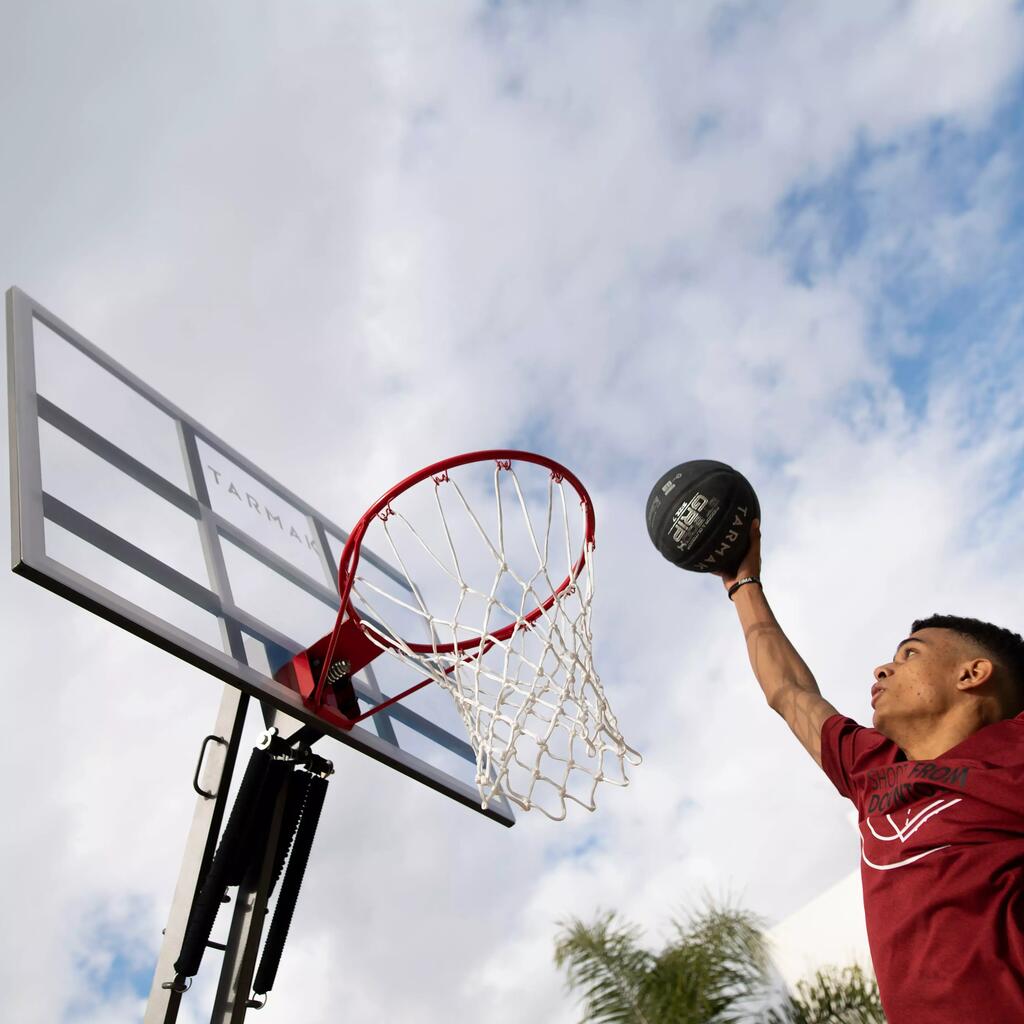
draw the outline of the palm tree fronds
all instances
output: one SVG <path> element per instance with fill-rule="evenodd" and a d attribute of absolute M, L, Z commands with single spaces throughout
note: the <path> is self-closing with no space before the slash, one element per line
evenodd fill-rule
<path fill-rule="evenodd" d="M 751 1006 L 765 998 L 768 982 L 768 955 L 760 921 L 755 915 L 737 909 L 710 904 L 685 922 L 675 922 L 676 938 L 659 960 L 664 969 L 687 975 L 694 995 L 693 1019 L 705 1024 L 732 1024 L 749 1019 Z"/>
<path fill-rule="evenodd" d="M 576 920 L 561 926 L 563 930 L 556 944 L 555 964 L 566 970 L 569 989 L 582 989 L 584 1003 L 584 1021 L 594 1024 L 659 1024 L 644 1014 L 641 993 L 646 977 L 653 967 L 654 957 L 638 945 L 639 930 L 619 923 L 616 914 L 608 912 L 590 926 Z"/>
<path fill-rule="evenodd" d="M 885 1024 L 876 982 L 858 966 L 819 970 L 812 979 L 798 983 L 797 992 L 774 1009 L 764 1008 L 777 1000 L 761 919 L 746 911 L 710 903 L 685 921 L 674 921 L 675 936 L 658 955 L 641 946 L 639 929 L 622 921 L 614 912 L 606 912 L 591 926 L 575 920 L 563 925 L 555 950 L 555 964 L 566 971 L 569 989 L 581 990 L 583 1005 L 581 1024 L 772 1024 Z"/>
<path fill-rule="evenodd" d="M 766 1024 L 886 1024 L 876 982 L 857 965 L 840 969 L 832 967 L 817 971 L 811 980 L 798 982 L 796 993 L 779 1009 L 770 1011 L 766 1018 Z"/>

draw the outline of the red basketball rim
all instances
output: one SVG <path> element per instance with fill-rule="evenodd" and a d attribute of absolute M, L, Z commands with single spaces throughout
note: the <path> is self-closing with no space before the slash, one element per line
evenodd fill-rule
<path fill-rule="evenodd" d="M 500 641 L 508 639 L 520 626 L 533 622 L 552 606 L 559 595 L 574 583 L 584 566 L 588 550 L 595 545 L 595 516 L 590 496 L 575 474 L 554 460 L 542 455 L 524 451 L 497 449 L 473 452 L 449 458 L 432 464 L 407 477 L 382 495 L 361 517 L 345 544 L 339 564 L 338 586 L 341 597 L 340 623 L 346 614 L 366 632 L 370 632 L 384 646 L 395 647 L 395 643 L 364 622 L 352 604 L 351 595 L 363 537 L 375 518 L 386 515 L 392 501 L 409 489 L 431 477 L 440 483 L 447 471 L 470 463 L 493 461 L 500 469 L 509 470 L 513 462 L 527 462 L 549 469 L 556 482 L 567 481 L 579 495 L 586 517 L 583 548 L 573 569 L 547 599 L 518 621 L 509 624 L 482 637 L 462 643 L 438 645 L 403 641 L 409 650 L 418 654 L 450 654 L 456 651 L 470 651 L 487 640 Z"/>
<path fill-rule="evenodd" d="M 571 571 L 546 600 L 522 618 L 482 637 L 459 644 L 401 643 L 413 654 L 464 654 L 467 660 L 482 656 L 494 643 L 506 640 L 520 627 L 535 621 L 551 607 L 562 593 L 574 585 L 585 565 L 588 553 L 595 545 L 595 514 L 590 496 L 575 474 L 554 460 L 539 454 L 518 450 L 494 449 L 473 452 L 445 459 L 428 466 L 405 478 L 381 496 L 362 516 L 348 537 L 339 562 L 338 588 L 341 600 L 339 612 L 314 689 L 312 703 L 317 706 L 322 704 L 329 671 L 334 664 L 343 625 L 355 625 L 379 647 L 396 649 L 399 645 L 395 641 L 363 621 L 352 604 L 351 597 L 363 539 L 375 517 L 387 518 L 391 502 L 404 492 L 431 477 L 438 483 L 442 482 L 448 470 L 477 462 L 493 461 L 500 470 L 510 470 L 513 462 L 526 462 L 549 469 L 556 482 L 567 481 L 578 494 L 585 516 L 585 532 L 581 553 Z M 407 697 L 432 681 L 429 676 L 423 681 L 388 699 L 348 723 L 349 726 Z M 454 669 L 454 662 L 446 671 Z"/>

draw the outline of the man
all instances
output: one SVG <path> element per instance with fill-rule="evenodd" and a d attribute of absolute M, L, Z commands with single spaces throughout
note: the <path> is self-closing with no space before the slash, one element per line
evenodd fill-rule
<path fill-rule="evenodd" d="M 857 806 L 861 836 L 863 892 L 872 957 L 888 1024 L 1011 1024 L 1024 1021 L 1024 644 L 1019 635 L 977 620 L 942 615 L 914 622 L 911 634 L 899 643 L 893 660 L 875 669 L 872 691 L 873 729 L 866 729 L 842 716 L 821 696 L 815 679 L 776 621 L 761 587 L 760 523 L 752 523 L 751 548 L 735 575 L 722 576 L 743 628 L 752 667 L 768 701 L 839 790 Z"/>

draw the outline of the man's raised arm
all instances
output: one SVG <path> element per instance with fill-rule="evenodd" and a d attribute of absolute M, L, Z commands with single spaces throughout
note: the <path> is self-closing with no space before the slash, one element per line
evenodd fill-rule
<path fill-rule="evenodd" d="M 822 697 L 812 673 L 779 626 L 759 583 L 746 583 L 735 590 L 732 596 L 743 629 L 752 668 L 769 704 L 787 723 L 800 742 L 820 766 L 821 762 L 821 728 L 826 719 L 837 713 L 834 707 Z M 722 577 L 727 591 L 740 580 L 753 577 L 759 579 L 761 571 L 760 536 L 759 521 L 752 523 L 750 549 L 734 575 Z"/>

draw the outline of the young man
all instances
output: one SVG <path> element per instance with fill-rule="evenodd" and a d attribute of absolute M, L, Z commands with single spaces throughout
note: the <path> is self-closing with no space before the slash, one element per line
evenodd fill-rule
<path fill-rule="evenodd" d="M 857 806 L 861 836 L 862 877 L 869 941 L 883 1005 L 890 1024 L 1011 1024 L 1024 1021 L 1024 646 L 1018 634 L 972 619 L 940 615 L 914 622 L 910 636 L 900 642 L 892 660 L 874 669 L 872 730 L 841 716 L 820 694 L 815 679 L 776 621 L 762 590 L 759 523 L 753 523 L 749 552 L 734 576 L 722 576 L 743 628 L 752 667 L 766 698 L 841 793 Z"/>

